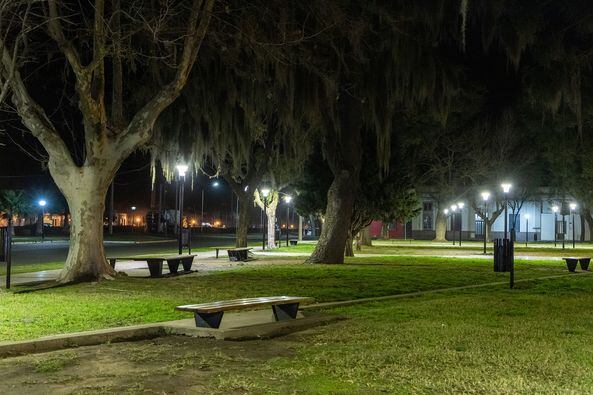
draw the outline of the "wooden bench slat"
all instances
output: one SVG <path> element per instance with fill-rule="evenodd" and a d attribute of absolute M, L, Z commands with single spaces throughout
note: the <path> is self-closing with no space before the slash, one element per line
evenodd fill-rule
<path fill-rule="evenodd" d="M 314 298 L 306 297 L 282 296 L 275 297 L 267 297 L 247 298 L 214 302 L 199 304 L 177 306 L 176 310 L 184 311 L 208 313 L 224 311 L 245 309 L 250 307 L 263 306 L 282 304 L 312 302 Z"/>

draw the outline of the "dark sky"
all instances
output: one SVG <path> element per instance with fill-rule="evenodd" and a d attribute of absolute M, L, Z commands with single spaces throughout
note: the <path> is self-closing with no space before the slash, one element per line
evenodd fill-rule
<path fill-rule="evenodd" d="M 52 211 L 62 211 L 61 195 L 51 178 L 47 169 L 44 169 L 41 163 L 22 152 L 18 147 L 8 145 L 0 146 L 0 190 L 11 189 L 25 189 L 34 201 L 42 197 L 52 205 Z M 115 209 L 121 211 L 128 211 L 133 205 L 143 210 L 149 208 L 151 203 L 151 189 L 150 160 L 147 154 L 136 153 L 126 160 L 118 172 L 115 182 Z M 187 182 L 185 201 L 185 210 L 197 213 L 201 213 L 201 189 L 203 185 L 207 186 L 205 194 L 204 205 L 205 212 L 219 218 L 227 216 L 230 210 L 232 193 L 230 189 L 222 179 L 215 180 L 200 176 L 191 189 L 191 182 Z M 165 208 L 173 208 L 175 204 L 175 186 L 171 184 L 165 184 L 165 191 L 163 204 Z M 236 210 L 236 199 L 232 196 L 232 209 Z M 158 198 L 158 187 L 155 187 L 156 191 L 154 195 L 156 205 Z M 218 181 L 218 187 L 213 186 L 214 181 Z"/>

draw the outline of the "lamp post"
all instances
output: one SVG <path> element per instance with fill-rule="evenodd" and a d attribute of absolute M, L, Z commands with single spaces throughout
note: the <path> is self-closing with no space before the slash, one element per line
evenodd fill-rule
<path fill-rule="evenodd" d="M 557 205 L 553 205 L 555 206 L 552 206 L 552 210 L 554 213 L 554 245 L 556 248 L 557 244 L 557 214 L 559 210 L 559 208 Z"/>
<path fill-rule="evenodd" d="M 577 204 L 573 202 L 569 206 L 571 211 L 572 217 L 572 235 L 573 249 L 576 248 L 575 229 L 575 211 L 577 207 Z"/>
<path fill-rule="evenodd" d="M 268 188 L 262 188 L 261 190 L 261 194 L 263 198 L 264 209 L 263 212 L 264 216 L 263 221 L 262 244 L 262 249 L 265 250 L 266 244 L 266 240 L 267 216 L 267 199 L 271 190 Z"/>
<path fill-rule="evenodd" d="M 182 223 L 183 217 L 184 193 L 184 189 L 185 175 L 188 169 L 188 166 L 183 164 L 178 164 L 176 167 L 178 174 L 178 200 L 179 215 L 178 224 L 179 228 L 178 243 L 178 252 L 180 256 L 183 251 L 183 228 Z M 189 233 L 187 237 L 190 237 Z M 189 245 L 189 239 L 188 242 Z"/>
<path fill-rule="evenodd" d="M 134 219 L 136 208 L 137 210 L 136 206 L 132 206 L 131 209 L 132 212 L 130 216 L 130 220 L 129 220 L 132 227 L 132 231 L 133 231 L 134 223 Z"/>
<path fill-rule="evenodd" d="M 502 182 L 501 187 L 503 190 L 505 202 L 504 211 L 505 218 L 504 219 L 504 239 L 508 238 L 508 193 L 509 193 L 512 186 L 510 183 L 503 183 Z"/>
<path fill-rule="evenodd" d="M 286 211 L 286 245 L 288 248 L 289 244 L 289 217 L 290 203 L 292 200 L 292 196 L 288 195 L 285 195 L 284 200 L 285 201 L 287 210 Z"/>
<path fill-rule="evenodd" d="M 484 229 L 483 230 L 484 238 L 483 249 L 483 253 L 486 254 L 487 246 L 487 232 L 488 210 L 488 201 L 490 196 L 490 192 L 485 191 L 481 193 L 481 194 L 484 204 L 484 214 L 483 225 Z"/>
<path fill-rule="evenodd" d="M 456 226 L 455 221 L 456 223 L 455 218 L 457 207 L 457 206 L 458 205 L 454 204 L 450 206 L 451 214 L 451 227 L 453 235 L 453 245 L 455 245 L 455 230 Z"/>
<path fill-rule="evenodd" d="M 46 200 L 42 199 L 38 201 L 38 204 L 41 210 L 41 241 L 44 242 L 44 212 L 46 204 L 47 204 Z"/>
<path fill-rule="evenodd" d="M 462 228 L 463 220 L 462 216 L 463 214 L 464 202 L 458 202 L 457 205 L 459 209 L 459 246 L 461 246 L 462 236 Z"/>
<path fill-rule="evenodd" d="M 525 244 L 526 248 L 528 246 L 529 232 L 529 220 L 530 216 L 529 214 L 525 214 L 526 224 L 525 240 Z"/>

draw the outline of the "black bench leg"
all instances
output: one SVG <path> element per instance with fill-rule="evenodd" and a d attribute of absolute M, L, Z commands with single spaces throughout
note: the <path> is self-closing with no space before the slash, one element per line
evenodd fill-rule
<path fill-rule="evenodd" d="M 170 260 L 167 260 L 168 267 L 171 274 L 176 274 L 178 273 L 179 261 L 178 259 L 174 259 Z"/>
<path fill-rule="evenodd" d="M 162 277 L 162 271 L 163 261 L 161 260 L 148 260 L 147 263 L 149 269 L 150 275 L 150 277 Z"/>
<path fill-rule="evenodd" d="M 183 268 L 185 272 L 190 272 L 191 270 L 194 258 L 195 257 L 191 257 L 189 258 L 184 258 L 182 261 Z"/>
<path fill-rule="evenodd" d="M 216 259 L 220 258 L 219 257 L 219 250 L 217 247 L 216 252 Z"/>
<path fill-rule="evenodd" d="M 291 304 L 273 305 L 272 307 L 274 314 L 275 320 L 278 321 L 293 319 L 296 319 L 297 314 L 299 305 L 299 303 L 293 303 Z"/>
<path fill-rule="evenodd" d="M 195 313 L 195 319 L 196 327 L 211 328 L 219 328 L 224 312 L 217 312 L 215 313 Z"/>

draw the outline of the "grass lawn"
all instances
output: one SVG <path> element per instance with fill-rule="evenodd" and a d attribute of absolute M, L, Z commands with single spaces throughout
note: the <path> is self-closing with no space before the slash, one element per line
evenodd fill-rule
<path fill-rule="evenodd" d="M 454 245 L 451 243 L 437 243 L 429 241 L 378 240 L 373 240 L 373 247 L 362 246 L 362 251 L 356 251 L 354 253 L 386 255 L 463 255 L 480 254 L 483 250 L 483 244 L 480 242 L 462 242 L 462 246 Z M 564 251 L 559 243 L 555 248 L 553 243 L 532 243 L 527 245 L 517 242 L 515 245 L 515 253 L 518 255 L 525 255 L 547 257 L 584 256 L 593 256 L 593 243 L 579 243 L 574 250 L 568 241 Z M 300 243 L 296 246 L 284 247 L 273 250 L 276 252 L 311 253 L 315 247 L 315 242 Z M 487 248 L 487 253 L 492 255 L 492 243 L 488 243 Z"/>
<path fill-rule="evenodd" d="M 182 318 L 189 315 L 173 311 L 174 305 L 243 297 L 285 294 L 291 294 L 315 297 L 320 302 L 396 294 L 455 286 L 507 280 L 508 274 L 493 273 L 490 261 L 447 258 L 413 257 L 350 258 L 347 265 L 310 265 L 300 264 L 300 259 L 289 260 L 290 265 L 249 267 L 223 272 L 158 279 L 121 277 L 115 280 L 91 284 L 81 284 L 24 294 L 0 293 L 0 340 L 15 340 L 38 337 L 43 335 Z M 520 279 L 567 273 L 560 263 L 528 261 L 529 263 L 518 261 L 516 278 Z"/>
<path fill-rule="evenodd" d="M 178 337 L 79 348 L 0 361 L 0 391 L 86 393 L 163 393 L 336 394 L 423 393 L 593 393 L 593 332 L 591 328 L 593 317 L 593 275 L 573 274 L 557 279 L 518 283 L 513 291 L 501 285 L 329 309 L 327 313 L 344 315 L 350 319 L 338 323 L 270 340 L 229 342 Z M 490 265 L 480 261 L 427 258 L 400 261 L 395 258 L 378 257 L 370 259 L 355 259 L 342 266 L 293 265 L 250 268 L 201 276 L 154 280 L 121 279 L 94 285 L 80 285 L 30 294 L 1 295 L 0 325 L 2 338 L 37 336 L 43 332 L 76 330 L 86 326 L 127 323 L 174 318 L 178 315 L 170 308 L 177 302 L 280 293 L 308 294 L 322 301 L 402 292 L 507 279 L 506 275 L 492 273 Z M 519 263 L 517 278 L 565 273 L 560 264 Z"/>

